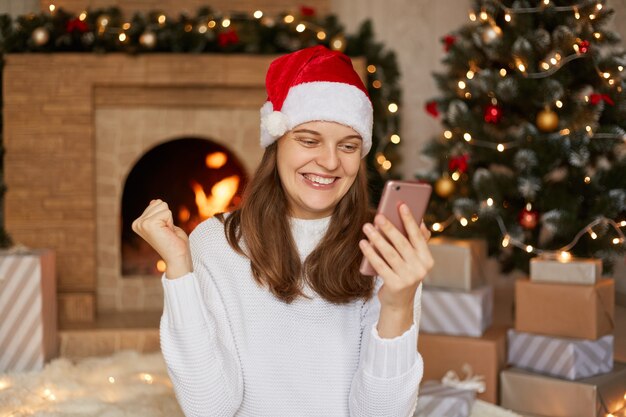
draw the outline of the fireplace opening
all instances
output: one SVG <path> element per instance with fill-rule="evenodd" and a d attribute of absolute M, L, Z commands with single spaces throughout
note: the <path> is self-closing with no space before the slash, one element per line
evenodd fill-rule
<path fill-rule="evenodd" d="M 156 252 L 132 230 L 132 222 L 141 215 L 152 199 L 161 199 L 167 203 L 172 212 L 174 224 L 182 228 L 188 235 L 201 222 L 217 213 L 230 211 L 239 204 L 246 180 L 245 170 L 234 154 L 226 148 L 209 140 L 198 138 L 182 138 L 158 145 L 144 154 L 131 170 L 125 182 L 122 196 L 121 219 L 122 227 L 121 262 L 122 276 L 152 275 L 159 276 L 165 269 L 165 263 Z"/>

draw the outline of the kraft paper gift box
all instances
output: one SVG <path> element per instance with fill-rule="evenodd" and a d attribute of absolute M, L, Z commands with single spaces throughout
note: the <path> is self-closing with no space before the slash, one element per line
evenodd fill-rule
<path fill-rule="evenodd" d="M 506 327 L 491 327 L 479 338 L 420 333 L 418 339 L 418 349 L 424 361 L 424 371 L 423 380 L 441 380 L 450 369 L 460 374 L 465 363 L 471 367 L 474 375 L 479 375 L 484 377 L 486 388 L 485 392 L 477 394 L 477 398 L 494 404 L 498 403 L 498 386 L 499 372 L 506 366 Z"/>
<path fill-rule="evenodd" d="M 610 372 L 613 365 L 613 335 L 607 335 L 597 340 L 562 338 L 519 332 L 509 329 L 508 334 L 508 363 L 517 367 L 571 380 L 589 377 L 598 374 Z"/>
<path fill-rule="evenodd" d="M 593 285 L 581 285 L 534 282 L 524 279 L 516 281 L 516 310 L 515 331 L 542 334 L 550 336 L 578 338 L 594 340 L 613 332 L 615 303 L 614 280 L 610 279 L 602 279 Z"/>
<path fill-rule="evenodd" d="M 476 397 L 476 392 L 472 390 L 462 389 L 443 385 L 437 381 L 425 381 L 420 386 L 416 410 L 413 417 L 430 417 L 434 416 L 441 417 L 467 417 L 469 416 Z"/>
<path fill-rule="evenodd" d="M 530 277 L 531 281 L 544 282 L 579 284 L 594 284 L 602 277 L 602 261 L 599 259 L 583 258 L 578 259 L 576 257 L 566 261 L 561 261 L 557 259 L 544 259 L 540 257 L 535 257 L 530 260 Z"/>
<path fill-rule="evenodd" d="M 485 264 L 487 257 L 487 244 L 485 240 L 479 239 L 454 239 L 437 237 L 430 240 L 428 244 L 434 261 L 434 266 L 424 279 L 424 286 L 429 287 L 436 287 L 463 290 L 472 290 L 485 284 Z"/>
<path fill-rule="evenodd" d="M 421 303 L 420 331 L 425 332 L 479 337 L 492 324 L 493 316 L 493 286 L 484 286 L 484 287 L 467 292 L 429 288 L 423 288 Z"/>
<path fill-rule="evenodd" d="M 0 372 L 15 372 L 41 370 L 45 361 L 57 356 L 57 319 L 55 257 L 53 250 L 43 249 L 41 250 L 10 250 L 0 251 Z"/>
<path fill-rule="evenodd" d="M 544 417 L 604 417 L 611 413 L 616 413 L 626 407 L 626 364 L 615 362 L 612 372 L 574 381 L 570 381 L 534 373 L 516 368 L 510 368 L 501 372 L 501 391 L 502 407 L 527 415 L 534 415 Z"/>

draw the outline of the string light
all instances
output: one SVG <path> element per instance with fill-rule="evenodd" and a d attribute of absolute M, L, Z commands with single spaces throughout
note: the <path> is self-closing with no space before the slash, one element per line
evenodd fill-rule
<path fill-rule="evenodd" d="M 459 221 L 462 226 L 465 227 L 468 225 L 468 221 L 465 217 L 461 217 Z"/>
<path fill-rule="evenodd" d="M 116 383 L 115 382 L 115 378 L 113 376 L 109 376 L 108 378 L 108 382 L 112 384 Z"/>
<path fill-rule="evenodd" d="M 50 4 L 49 6 L 49 10 L 52 14 L 56 9 L 56 6 L 54 4 Z"/>
<path fill-rule="evenodd" d="M 558 108 L 562 108 L 563 106 L 563 102 L 561 100 L 557 100 L 555 103 L 556 107 Z"/>
<path fill-rule="evenodd" d="M 400 142 L 400 136 L 396 134 L 393 134 L 390 138 L 391 143 L 395 144 L 399 144 Z"/>
<path fill-rule="evenodd" d="M 480 15 L 480 19 L 484 21 L 487 21 L 489 17 L 489 16 L 486 12 L 486 11 L 482 10 L 484 11 L 481 11 Z"/>
<path fill-rule="evenodd" d="M 486 201 L 486 203 L 488 207 L 492 207 L 494 202 L 492 198 L 488 198 Z"/>
<path fill-rule="evenodd" d="M 367 66 L 367 71 L 372 74 L 374 74 L 375 73 L 377 69 L 375 65 L 371 65 L 371 64 Z"/>
<path fill-rule="evenodd" d="M 505 146 L 503 144 L 499 143 L 497 146 L 497 150 L 500 152 L 503 152 L 505 150 Z"/>
<path fill-rule="evenodd" d="M 499 72 L 501 76 L 501 77 L 505 77 L 507 74 L 507 72 L 505 68 L 501 68 Z"/>
<path fill-rule="evenodd" d="M 398 110 L 398 105 L 395 103 L 390 103 L 388 106 L 388 108 L 389 112 L 394 113 L 396 113 Z"/>
<path fill-rule="evenodd" d="M 127 22 L 128 23 L 124 23 L 122 26 L 123 29 L 126 30 L 130 29 L 131 25 L 131 24 Z"/>
<path fill-rule="evenodd" d="M 458 83 L 458 87 L 461 89 L 465 89 L 466 87 L 466 83 L 463 81 L 459 81 Z"/>
<path fill-rule="evenodd" d="M 511 15 L 507 12 L 504 17 L 506 22 L 511 22 Z"/>
<path fill-rule="evenodd" d="M 566 251 L 561 251 L 559 254 L 558 260 L 562 262 L 567 262 L 567 261 L 571 260 L 572 257 L 570 253 Z"/>
<path fill-rule="evenodd" d="M 501 243 L 504 248 L 508 247 L 510 242 L 510 238 L 508 234 L 504 236 Z"/>
<path fill-rule="evenodd" d="M 458 181 L 460 179 L 460 175 L 458 171 L 456 171 L 452 173 L 451 177 L 453 181 Z"/>
<path fill-rule="evenodd" d="M 120 42 L 125 42 L 127 38 L 127 35 L 124 33 L 120 33 L 118 37 L 118 38 Z"/>
<path fill-rule="evenodd" d="M 590 237 L 594 240 L 595 240 L 599 237 L 598 236 L 594 231 L 590 229 L 589 231 Z"/>
<path fill-rule="evenodd" d="M 432 225 L 432 230 L 436 232 L 438 232 L 442 230 L 442 227 L 440 223 L 437 222 Z"/>
<path fill-rule="evenodd" d="M 326 39 L 326 33 L 322 31 L 318 31 L 320 32 L 317 32 L 317 37 L 319 40 L 323 40 Z"/>
<path fill-rule="evenodd" d="M 534 249 L 532 245 L 527 245 L 526 248 L 526 252 L 531 253 L 532 253 Z"/>
<path fill-rule="evenodd" d="M 224 18 L 221 23 L 222 25 L 222 27 L 226 28 L 230 26 L 231 22 L 232 21 L 228 18 Z"/>
<path fill-rule="evenodd" d="M 87 17 L 87 13 L 88 12 L 84 11 L 79 15 L 79 20 L 82 21 L 84 21 Z"/>
<path fill-rule="evenodd" d="M 472 138 L 471 134 L 466 132 L 467 133 L 464 133 L 463 137 L 466 142 L 469 142 L 473 139 Z"/>
<path fill-rule="evenodd" d="M 166 16 L 162 14 L 158 16 L 157 20 L 160 25 L 161 25 L 165 24 L 166 20 Z"/>
<path fill-rule="evenodd" d="M 475 74 L 472 70 L 469 70 L 468 72 L 467 70 L 466 77 L 471 80 L 471 78 L 472 80 Z M 462 88 L 464 88 L 463 86 Z"/>
<path fill-rule="evenodd" d="M 452 132 L 450 130 L 446 130 L 445 132 L 444 130 L 444 137 L 447 139 L 451 139 L 453 136 Z"/>
<path fill-rule="evenodd" d="M 294 16 L 287 14 L 284 18 L 284 22 L 289 24 L 294 22 L 295 19 Z"/>
<path fill-rule="evenodd" d="M 259 19 L 263 17 L 263 12 L 260 10 L 256 10 L 253 14 L 253 16 L 257 19 Z"/>
<path fill-rule="evenodd" d="M 302 33 L 306 29 L 306 25 L 303 23 L 301 23 L 297 25 L 296 30 L 297 32 Z"/>

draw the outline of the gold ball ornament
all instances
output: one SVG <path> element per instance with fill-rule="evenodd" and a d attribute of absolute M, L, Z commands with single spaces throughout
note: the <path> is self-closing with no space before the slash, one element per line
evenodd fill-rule
<path fill-rule="evenodd" d="M 31 37 L 34 43 L 38 46 L 42 46 L 44 45 L 49 41 L 50 35 L 48 30 L 42 27 L 37 27 L 32 33 Z"/>
<path fill-rule="evenodd" d="M 554 131 L 558 128 L 559 122 L 559 118 L 557 113 L 548 108 L 546 108 L 537 114 L 536 122 L 537 126 L 541 131 L 546 132 L 550 132 Z"/>
<path fill-rule="evenodd" d="M 149 49 L 153 49 L 156 45 L 157 41 L 157 37 L 155 33 L 150 31 L 146 31 L 140 36 L 139 41 L 142 46 Z"/>
<path fill-rule="evenodd" d="M 434 189 L 437 195 L 443 198 L 449 197 L 455 190 L 455 182 L 451 179 L 449 175 L 445 174 L 435 182 Z"/>

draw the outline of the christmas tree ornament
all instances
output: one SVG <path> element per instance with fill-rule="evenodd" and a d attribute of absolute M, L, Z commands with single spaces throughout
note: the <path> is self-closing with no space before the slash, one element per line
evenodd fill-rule
<path fill-rule="evenodd" d="M 578 47 L 578 51 L 583 54 L 589 52 L 590 42 L 586 40 L 577 39 L 577 43 L 576 43 Z"/>
<path fill-rule="evenodd" d="M 315 15 L 316 13 L 315 9 L 311 7 L 303 6 L 300 7 L 300 12 L 301 16 L 307 17 L 311 17 Z"/>
<path fill-rule="evenodd" d="M 151 31 L 145 31 L 139 38 L 139 42 L 144 48 L 151 49 L 155 48 L 157 43 L 157 37 L 155 33 Z"/>
<path fill-rule="evenodd" d="M 67 21 L 66 26 L 66 31 L 67 33 L 71 33 L 75 32 L 84 33 L 88 31 L 89 29 L 87 23 L 79 18 L 75 18 Z"/>
<path fill-rule="evenodd" d="M 455 183 L 446 172 L 436 181 L 434 187 L 436 194 L 443 198 L 447 198 L 454 193 L 455 189 Z"/>
<path fill-rule="evenodd" d="M 491 104 L 486 106 L 484 112 L 484 118 L 485 122 L 494 124 L 498 124 L 501 120 L 502 116 L 502 108 L 497 105 Z"/>
<path fill-rule="evenodd" d="M 520 212 L 518 216 L 518 221 L 520 225 L 524 228 L 528 230 L 532 230 L 537 226 L 538 222 L 539 215 L 538 211 L 532 209 L 527 206 L 523 208 Z"/>
<path fill-rule="evenodd" d="M 451 35 L 447 35 L 443 38 L 444 48 L 445 52 L 448 52 L 455 43 L 457 38 L 456 37 L 456 36 Z"/>
<path fill-rule="evenodd" d="M 425 108 L 426 112 L 433 117 L 436 118 L 439 116 L 438 106 L 436 101 L 430 101 L 426 103 Z"/>
<path fill-rule="evenodd" d="M 50 37 L 50 33 L 49 32 L 46 28 L 42 27 L 38 27 L 32 32 L 31 37 L 32 41 L 38 46 L 42 46 L 49 42 Z"/>
<path fill-rule="evenodd" d="M 539 129 L 544 132 L 548 133 L 553 131 L 558 128 L 559 120 L 557 113 L 548 108 L 546 108 L 537 114 L 536 120 L 536 124 Z"/>
<path fill-rule="evenodd" d="M 230 31 L 223 32 L 218 34 L 217 39 L 218 43 L 220 47 L 225 47 L 231 45 L 237 44 L 239 41 L 239 37 L 236 31 L 234 30 L 228 30 Z"/>
<path fill-rule="evenodd" d="M 603 101 L 612 106 L 615 104 L 611 97 L 606 94 L 600 94 L 594 93 L 589 96 L 589 101 L 592 105 L 596 105 Z"/>
<path fill-rule="evenodd" d="M 449 171 L 452 172 L 466 173 L 467 172 L 469 157 L 468 153 L 462 155 L 451 158 L 448 165 Z"/>

